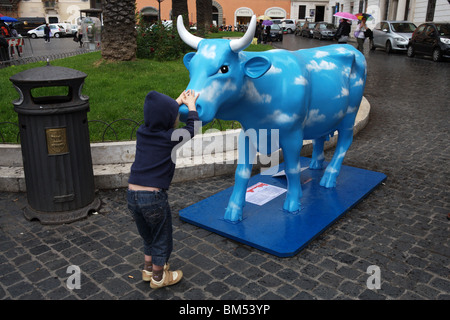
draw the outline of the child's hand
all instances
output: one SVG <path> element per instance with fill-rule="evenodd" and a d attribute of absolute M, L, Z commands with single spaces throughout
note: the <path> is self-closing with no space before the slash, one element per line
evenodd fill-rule
<path fill-rule="evenodd" d="M 195 94 L 195 91 L 193 90 L 187 90 L 189 91 L 184 91 L 180 96 L 183 103 L 187 106 L 189 111 L 196 111 L 196 104 L 195 106 L 196 101 L 199 96 L 199 94 Z"/>
<path fill-rule="evenodd" d="M 180 105 L 181 105 L 185 102 L 183 102 L 183 98 L 185 94 L 185 92 L 184 90 L 176 100 L 176 102 Z"/>

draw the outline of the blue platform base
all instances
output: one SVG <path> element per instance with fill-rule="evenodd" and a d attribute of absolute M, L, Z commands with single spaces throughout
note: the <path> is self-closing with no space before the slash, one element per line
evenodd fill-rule
<path fill-rule="evenodd" d="M 375 188 L 387 178 L 385 174 L 347 166 L 342 166 L 340 174 L 337 180 L 337 188 L 327 189 L 318 185 L 325 170 L 314 170 L 306 169 L 302 171 L 301 176 L 303 195 L 301 199 L 301 210 L 295 214 L 286 212 L 282 209 L 286 194 L 285 193 L 262 205 L 246 202 L 243 212 L 243 220 L 238 222 L 227 221 L 223 218 L 233 187 L 229 188 L 180 211 L 179 215 L 181 220 L 274 255 L 280 257 L 289 257 L 298 253 L 312 240 L 323 232 L 339 218 L 365 197 Z M 260 182 L 282 188 L 287 188 L 287 181 L 285 176 L 276 177 L 258 174 L 251 178 L 248 185 L 250 187 Z M 302 168 L 309 166 L 310 159 L 302 157 L 301 162 Z M 284 166 L 280 163 L 279 170 L 283 170 Z"/>

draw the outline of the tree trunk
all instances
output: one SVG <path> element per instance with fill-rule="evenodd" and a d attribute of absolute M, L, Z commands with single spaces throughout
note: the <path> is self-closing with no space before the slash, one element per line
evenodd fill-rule
<path fill-rule="evenodd" d="M 176 21 L 178 16 L 181 15 L 183 16 L 183 21 L 185 26 L 189 31 L 189 24 L 188 7 L 187 0 L 172 0 L 172 10 L 173 20 Z"/>
<path fill-rule="evenodd" d="M 205 35 L 206 30 L 205 25 L 206 27 L 206 16 L 205 12 L 206 4 L 207 0 L 196 0 L 197 21 L 197 36 L 202 37 Z"/>
<path fill-rule="evenodd" d="M 135 18 L 135 0 L 102 0 L 103 12 L 103 22 L 104 24 L 102 34 L 102 55 L 104 59 L 115 61 L 123 61 L 134 60 L 136 57 L 136 50 L 137 46 L 136 41 Z"/>
<path fill-rule="evenodd" d="M 204 10 L 205 18 L 205 25 L 206 31 L 209 31 L 209 29 L 212 24 L 212 0 L 203 0 L 205 1 L 204 6 L 205 6 Z"/>

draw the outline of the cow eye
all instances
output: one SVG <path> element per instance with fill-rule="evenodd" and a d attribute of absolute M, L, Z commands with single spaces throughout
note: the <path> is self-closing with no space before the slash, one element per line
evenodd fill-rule
<path fill-rule="evenodd" d="M 229 70 L 228 66 L 224 65 L 220 68 L 219 73 L 220 73 L 224 74 L 228 72 Z"/>

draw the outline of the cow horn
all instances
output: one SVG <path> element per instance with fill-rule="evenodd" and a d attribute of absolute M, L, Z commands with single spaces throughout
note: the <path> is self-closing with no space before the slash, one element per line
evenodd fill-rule
<path fill-rule="evenodd" d="M 184 26 L 183 19 L 182 15 L 179 15 L 177 19 L 177 30 L 181 39 L 188 45 L 194 49 L 197 50 L 199 42 L 204 39 L 199 37 L 195 36 L 189 32 L 188 32 Z"/>
<path fill-rule="evenodd" d="M 233 40 L 230 41 L 230 47 L 232 51 L 236 53 L 241 51 L 248 47 L 251 43 L 254 37 L 255 32 L 256 28 L 256 17 L 257 16 L 253 15 L 250 22 L 247 30 L 243 37 L 239 39 Z"/>

